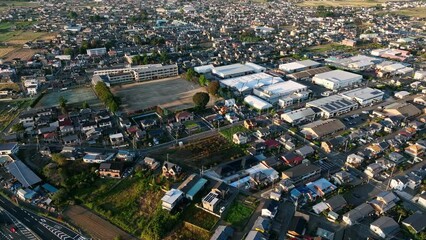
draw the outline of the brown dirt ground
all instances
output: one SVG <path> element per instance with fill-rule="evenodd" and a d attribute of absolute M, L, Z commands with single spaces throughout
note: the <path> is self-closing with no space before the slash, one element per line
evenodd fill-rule
<path fill-rule="evenodd" d="M 72 223 L 76 225 L 81 228 L 95 239 L 104 240 L 110 240 L 117 236 L 121 236 L 122 239 L 127 240 L 134 240 L 138 239 L 134 237 L 115 226 L 87 209 L 80 206 L 72 206 L 65 212 L 65 216 L 70 219 L 71 219 Z"/>

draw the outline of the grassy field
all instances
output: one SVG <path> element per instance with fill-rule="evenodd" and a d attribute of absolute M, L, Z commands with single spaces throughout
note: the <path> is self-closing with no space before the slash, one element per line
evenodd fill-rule
<path fill-rule="evenodd" d="M 235 133 L 242 132 L 249 132 L 249 130 L 243 126 L 239 125 L 241 126 L 236 126 L 223 130 L 220 131 L 221 135 L 225 137 L 227 140 L 232 142 L 233 136 Z"/>
<path fill-rule="evenodd" d="M 219 218 L 203 210 L 198 208 L 193 204 L 192 204 L 186 208 L 185 211 L 184 215 L 183 220 L 202 228 L 209 231 L 212 230 L 212 229 L 219 220 Z"/>
<path fill-rule="evenodd" d="M 242 148 L 231 143 L 221 136 L 214 136 L 208 138 L 202 139 L 194 143 L 187 144 L 183 147 L 179 148 L 173 148 L 166 151 L 156 152 L 151 154 L 151 156 L 157 159 L 162 161 L 166 160 L 168 155 L 170 161 L 185 165 L 186 167 L 196 169 L 203 167 L 207 168 L 211 166 L 244 156 L 246 156 Z"/>
<path fill-rule="evenodd" d="M 232 204 L 229 210 L 227 215 L 224 220 L 228 222 L 238 229 L 242 229 L 250 218 L 254 210 L 255 209 L 251 207 L 238 201 Z"/>
<path fill-rule="evenodd" d="M 7 89 L 11 89 L 17 92 L 20 91 L 19 85 L 15 83 L 0 83 L 0 90 Z"/>
<path fill-rule="evenodd" d="M 204 230 L 197 227 L 195 227 L 190 224 L 184 222 L 175 229 L 170 235 L 165 238 L 165 240 L 186 240 L 190 239 L 205 240 L 209 240 L 210 238 L 210 232 Z"/>
<path fill-rule="evenodd" d="M 61 96 L 65 98 L 68 104 L 74 105 L 81 105 L 83 102 L 87 102 L 90 106 L 94 107 L 102 105 L 100 101 L 95 94 L 92 88 L 86 87 L 79 88 L 73 88 L 65 91 L 61 91 L 51 92 L 47 94 L 41 99 L 37 105 L 39 107 L 51 107 L 59 105 L 59 99 Z"/>
<path fill-rule="evenodd" d="M 24 1 L 4 1 L 0 0 L 0 12 L 7 10 L 11 8 L 28 8 L 40 6 L 38 2 Z"/>
<path fill-rule="evenodd" d="M 399 15 L 409 16 L 410 17 L 426 18 L 426 7 L 420 7 L 418 8 L 411 8 L 403 9 L 398 11 L 392 12 Z"/>
<path fill-rule="evenodd" d="M 393 0 L 354 0 L 350 1 L 346 0 L 334 0 L 336 1 L 328 0 L 321 1 L 319 0 L 311 0 L 307 1 L 303 1 L 297 5 L 308 7 L 316 7 L 320 6 L 333 7 L 373 7 L 377 5 L 381 4 L 385 2 L 391 1 Z"/>
<path fill-rule="evenodd" d="M 330 43 L 326 44 L 317 46 L 310 47 L 308 50 L 312 52 L 319 53 L 323 53 L 331 51 L 346 51 L 346 52 L 350 51 L 354 51 L 357 49 L 355 48 L 346 46 L 338 44 L 339 43 Z"/>
<path fill-rule="evenodd" d="M 6 128 L 20 113 L 20 112 L 30 105 L 30 101 L 15 101 L 11 102 L 1 101 L 0 104 L 0 130 L 2 130 Z"/>
<path fill-rule="evenodd" d="M 42 40 L 46 40 L 51 39 L 54 35 L 54 34 L 43 32 L 38 32 L 19 30 L 15 30 L 17 31 L 12 31 L 0 32 L 0 42 L 7 42 L 11 44 L 24 44 L 29 41 Z"/>

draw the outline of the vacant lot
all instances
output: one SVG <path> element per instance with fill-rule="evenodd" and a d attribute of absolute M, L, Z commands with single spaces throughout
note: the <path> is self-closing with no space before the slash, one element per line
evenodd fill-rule
<path fill-rule="evenodd" d="M 200 167 L 208 168 L 211 166 L 244 156 L 245 154 L 243 149 L 236 145 L 227 141 L 224 137 L 220 136 L 214 136 L 199 140 L 196 142 L 188 144 L 183 147 L 170 149 L 166 151 L 161 151 L 150 154 L 155 158 L 161 160 L 167 160 L 167 155 L 170 161 L 178 163 L 182 163 L 191 168 L 202 168 Z"/>
<path fill-rule="evenodd" d="M 0 33 L 0 42 L 5 42 L 13 44 L 23 44 L 29 41 L 40 40 L 47 40 L 52 39 L 55 35 L 51 33 L 27 31 L 18 30 L 16 31 L 7 31 Z"/>
<path fill-rule="evenodd" d="M 59 99 L 61 96 L 65 98 L 68 104 L 81 104 L 86 101 L 91 107 L 101 106 L 101 103 L 95 94 L 92 88 L 86 87 L 82 87 L 78 88 L 74 88 L 64 91 L 59 91 L 47 93 L 39 102 L 36 107 L 51 107 L 59 105 Z"/>
<path fill-rule="evenodd" d="M 247 222 L 250 218 L 254 210 L 255 209 L 251 207 L 238 201 L 234 203 L 233 203 L 230 208 L 225 220 L 226 221 L 232 224 L 232 226 L 237 227 L 235 228 L 241 229 L 245 226 Z"/>
<path fill-rule="evenodd" d="M 411 17 L 426 18 L 426 7 L 419 7 L 417 8 L 409 8 L 400 10 L 395 12 L 396 14 L 403 15 Z"/>
<path fill-rule="evenodd" d="M 190 108 L 194 106 L 193 104 L 192 97 L 196 92 L 205 91 L 205 89 L 196 84 L 192 83 L 180 78 L 169 78 L 165 79 L 138 83 L 113 87 L 112 90 L 113 94 L 121 98 L 123 109 L 128 112 L 133 112 L 156 106 L 160 106 L 166 108 L 171 111 L 175 111 Z"/>
<path fill-rule="evenodd" d="M 4 59 L 7 61 L 11 61 L 16 58 L 27 61 L 31 59 L 36 53 L 38 53 L 42 52 L 41 50 L 31 49 L 27 49 L 19 48 L 14 51 L 9 52 L 8 54 L 4 56 Z"/>
<path fill-rule="evenodd" d="M 321 6 L 334 7 L 347 7 L 345 6 L 354 7 L 372 7 L 380 4 L 386 2 L 393 1 L 391 0 L 354 0 L 350 1 L 344 0 L 334 0 L 336 1 L 328 0 L 323 0 L 325 1 L 317 0 L 305 0 L 299 4 L 300 6 L 315 7 Z"/>
<path fill-rule="evenodd" d="M 12 8 L 27 8 L 36 7 L 40 5 L 38 2 L 24 1 L 0 1 L 0 12 L 5 11 Z"/>
<path fill-rule="evenodd" d="M 88 210 L 80 206 L 72 206 L 64 213 L 66 217 L 70 219 L 73 223 L 81 228 L 95 239 L 113 239 L 118 236 L 121 236 L 122 239 L 130 240 L 131 239 L 137 239 L 105 220 Z"/>
<path fill-rule="evenodd" d="M 15 101 L 11 102 L 7 101 L 1 101 L 0 104 L 0 130 L 4 130 L 15 118 L 15 117 L 19 115 L 21 111 L 23 111 L 25 108 L 29 106 L 30 101 Z"/>
<path fill-rule="evenodd" d="M 0 50 L 0 58 L 2 58 L 11 52 L 16 50 L 16 47 L 1 47 Z"/>
<path fill-rule="evenodd" d="M 356 51 L 356 49 L 352 47 L 342 45 L 335 43 L 328 43 L 330 44 L 325 44 L 317 46 L 310 47 L 309 49 L 311 52 L 322 53 L 333 51 L 347 51 L 345 52 L 352 51 Z"/>

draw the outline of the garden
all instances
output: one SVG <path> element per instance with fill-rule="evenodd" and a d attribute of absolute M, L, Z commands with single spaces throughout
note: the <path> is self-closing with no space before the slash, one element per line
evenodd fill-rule
<path fill-rule="evenodd" d="M 254 208 L 243 203 L 239 201 L 235 201 L 231 206 L 224 220 L 229 223 L 234 227 L 240 230 L 244 228 L 251 216 L 254 211 Z"/>

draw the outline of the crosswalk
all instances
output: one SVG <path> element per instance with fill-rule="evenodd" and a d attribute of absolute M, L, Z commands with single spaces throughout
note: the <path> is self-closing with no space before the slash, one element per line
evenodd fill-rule
<path fill-rule="evenodd" d="M 40 224 L 51 232 L 60 239 L 63 240 L 85 240 L 87 239 L 79 235 L 75 236 L 74 238 L 65 233 L 60 230 L 61 227 L 59 226 L 55 226 L 53 227 L 43 222 L 40 223 Z"/>
<path fill-rule="evenodd" d="M 17 231 L 21 233 L 23 235 L 29 240 L 38 240 L 38 239 L 33 233 L 29 231 L 27 227 L 25 227 L 22 223 L 9 213 L 6 211 L 3 212 L 12 220 L 12 221 Z"/>

